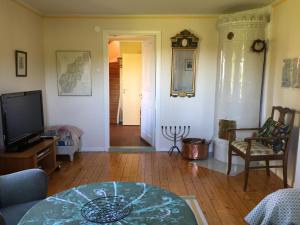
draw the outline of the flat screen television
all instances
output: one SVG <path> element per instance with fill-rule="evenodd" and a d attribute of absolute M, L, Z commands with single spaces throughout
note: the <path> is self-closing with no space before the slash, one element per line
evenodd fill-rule
<path fill-rule="evenodd" d="M 43 104 L 42 99 L 42 91 L 38 90 L 39 91 L 34 91 L 14 93 L 4 94 L 1 97 L 1 104 L 2 124 L 3 138 L 5 146 L 7 151 L 14 151 L 22 149 L 25 146 L 39 139 L 39 136 L 44 130 Z"/>

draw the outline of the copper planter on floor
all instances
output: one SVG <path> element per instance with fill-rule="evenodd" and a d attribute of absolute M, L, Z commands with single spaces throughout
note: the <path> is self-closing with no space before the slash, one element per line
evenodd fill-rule
<path fill-rule="evenodd" d="M 182 154 L 183 158 L 188 159 L 196 160 L 197 159 L 207 159 L 208 157 L 209 142 L 208 144 L 205 139 L 193 138 L 187 138 L 182 140 L 183 145 L 182 150 Z"/>

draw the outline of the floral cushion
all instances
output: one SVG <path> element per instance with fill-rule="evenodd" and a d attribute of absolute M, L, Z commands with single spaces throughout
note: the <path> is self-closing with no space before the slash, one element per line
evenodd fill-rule
<path fill-rule="evenodd" d="M 285 136 L 288 134 L 289 130 L 289 126 L 287 126 L 277 121 L 275 121 L 271 118 L 268 118 L 267 120 L 262 127 L 262 129 L 258 132 L 258 136 L 261 137 L 276 137 Z M 271 141 L 262 141 L 261 143 L 265 145 L 270 148 L 271 148 L 276 152 L 280 152 L 278 151 L 284 150 L 285 144 L 285 140 L 275 140 Z"/>
<path fill-rule="evenodd" d="M 259 142 L 252 142 L 251 145 L 251 150 L 250 155 L 268 155 L 279 154 L 283 154 L 283 151 L 276 152 L 271 148 L 270 148 L 263 144 Z M 248 142 L 242 141 L 233 141 L 231 144 L 240 151 L 246 154 L 246 150 L 248 145 Z"/>
<path fill-rule="evenodd" d="M 273 136 L 273 132 L 275 129 L 278 122 L 274 121 L 271 117 L 269 118 L 268 118 L 266 122 L 263 125 L 261 129 L 258 133 L 258 136 L 265 137 L 271 137 Z"/>

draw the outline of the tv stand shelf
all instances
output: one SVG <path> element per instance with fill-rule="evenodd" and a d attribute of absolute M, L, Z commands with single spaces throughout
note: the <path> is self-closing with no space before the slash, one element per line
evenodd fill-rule
<path fill-rule="evenodd" d="M 54 170 L 58 168 L 58 165 L 56 161 L 56 138 L 51 139 L 45 139 L 19 152 L 6 152 L 3 150 L 0 151 L 0 173 L 1 175 L 15 172 L 27 169 L 36 168 L 40 168 L 44 170 L 47 174 L 51 174 Z"/>

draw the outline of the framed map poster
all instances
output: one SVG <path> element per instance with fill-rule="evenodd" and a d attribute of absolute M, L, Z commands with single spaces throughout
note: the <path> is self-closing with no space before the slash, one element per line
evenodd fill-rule
<path fill-rule="evenodd" d="M 57 69 L 57 74 L 58 96 L 92 96 L 92 90 L 91 67 L 91 56 L 90 51 L 56 51 Z"/>
<path fill-rule="evenodd" d="M 288 58 L 283 60 L 282 78 L 281 86 L 287 88 L 300 88 L 300 57 L 296 58 Z"/>

